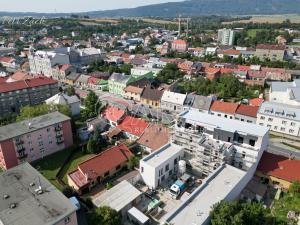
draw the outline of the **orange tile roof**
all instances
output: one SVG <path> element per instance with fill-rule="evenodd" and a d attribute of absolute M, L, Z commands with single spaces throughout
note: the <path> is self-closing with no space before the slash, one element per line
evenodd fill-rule
<path fill-rule="evenodd" d="M 226 74 L 235 72 L 234 71 L 234 69 L 230 68 L 221 68 L 220 70 L 221 74 Z"/>
<path fill-rule="evenodd" d="M 141 94 L 143 92 L 143 88 L 141 88 L 129 85 L 130 86 L 128 86 L 123 90 L 126 92 L 134 93 L 139 94 Z"/>
<path fill-rule="evenodd" d="M 113 122 L 117 122 L 125 115 L 125 111 L 116 107 L 110 106 L 108 106 L 104 111 L 102 114 L 102 116 L 108 120 Z"/>
<path fill-rule="evenodd" d="M 258 106 L 253 106 L 241 104 L 242 105 L 239 105 L 236 111 L 236 113 L 242 115 L 256 118 L 257 116 L 257 115 L 259 108 Z"/>
<path fill-rule="evenodd" d="M 219 70 L 221 69 L 217 68 L 206 67 L 204 70 L 205 73 L 217 73 L 221 71 Z"/>
<path fill-rule="evenodd" d="M 180 45 L 185 45 L 188 43 L 184 40 L 175 40 L 174 39 L 173 44 Z"/>
<path fill-rule="evenodd" d="M 227 102 L 218 101 L 214 101 L 212 104 L 211 108 L 209 109 L 212 111 L 224 113 L 233 114 L 235 113 L 239 105 L 235 103 Z"/>
<path fill-rule="evenodd" d="M 249 102 L 250 105 L 255 106 L 260 106 L 264 101 L 264 99 L 262 98 L 253 98 L 255 99 L 250 99 Z"/>
<path fill-rule="evenodd" d="M 144 133 L 137 142 L 140 144 L 152 149 L 152 150 L 156 150 L 165 145 L 168 143 L 170 135 L 169 130 L 168 128 L 161 125 L 155 124 L 151 124 L 145 131 Z"/>
<path fill-rule="evenodd" d="M 99 176 L 103 176 L 105 173 L 114 169 L 121 164 L 124 163 L 129 160 L 129 158 L 133 157 L 133 153 L 128 149 L 128 147 L 123 144 L 120 144 L 122 145 L 111 147 L 113 148 L 108 149 L 89 159 L 82 163 L 78 166 L 79 170 L 86 176 L 92 179 L 96 179 Z"/>
<path fill-rule="evenodd" d="M 257 170 L 263 173 L 264 174 L 278 178 L 289 182 L 298 181 L 300 182 L 300 160 L 291 160 L 286 157 L 278 155 L 273 154 L 268 152 L 264 152 L 262 157 L 259 163 Z"/>
<path fill-rule="evenodd" d="M 141 136 L 144 132 L 147 127 L 148 127 L 148 123 L 144 120 L 143 119 L 135 118 L 130 116 L 126 116 L 124 119 L 117 127 L 118 128 L 125 132 L 129 133 L 135 136 Z"/>
<path fill-rule="evenodd" d="M 31 79 L 34 78 L 34 77 L 28 74 L 21 71 L 18 71 L 14 73 L 11 77 L 13 80 L 18 81 L 27 79 Z"/>

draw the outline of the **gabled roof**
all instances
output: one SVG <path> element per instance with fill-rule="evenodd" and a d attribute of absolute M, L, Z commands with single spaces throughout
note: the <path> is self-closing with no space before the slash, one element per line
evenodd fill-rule
<path fill-rule="evenodd" d="M 108 106 L 104 111 L 102 114 L 102 116 L 108 120 L 113 122 L 117 122 L 125 115 L 125 111 L 116 107 L 112 106 Z"/>
<path fill-rule="evenodd" d="M 253 106 L 260 106 L 264 101 L 264 99 L 262 98 L 254 98 L 249 100 L 249 104 Z"/>
<path fill-rule="evenodd" d="M 11 57 L 9 57 L 3 56 L 5 57 L 0 57 L 0 62 L 11 63 L 15 60 L 15 59 Z"/>
<path fill-rule="evenodd" d="M 128 86 L 123 90 L 126 92 L 134 93 L 139 94 L 141 94 L 143 92 L 143 88 L 141 88 L 129 85 L 130 86 Z"/>
<path fill-rule="evenodd" d="M 285 46 L 281 45 L 272 45 L 264 44 L 260 44 L 256 46 L 256 49 L 260 49 L 275 50 L 285 50 Z"/>
<path fill-rule="evenodd" d="M 173 44 L 180 45 L 185 45 L 188 43 L 184 40 L 175 40 L 171 43 Z"/>
<path fill-rule="evenodd" d="M 163 94 L 163 91 L 156 89 L 153 88 L 149 86 L 146 86 L 144 90 L 141 97 L 145 99 L 147 99 L 155 101 L 160 101 Z"/>
<path fill-rule="evenodd" d="M 273 154 L 268 152 L 264 152 L 262 157 L 259 163 L 257 170 L 263 173 L 264 174 L 278 178 L 289 182 L 298 181 L 300 182 L 300 160 L 290 160 L 289 158 L 282 156 Z"/>
<path fill-rule="evenodd" d="M 227 102 L 218 101 L 214 101 L 211 106 L 210 110 L 212 111 L 226 113 L 231 114 L 235 114 L 236 111 L 239 105 L 235 103 Z"/>
<path fill-rule="evenodd" d="M 118 128 L 125 132 L 129 133 L 135 136 L 141 136 L 144 132 L 147 127 L 148 127 L 148 123 L 144 120 L 143 119 L 135 118 L 130 116 L 126 116 L 124 119 L 117 127 Z"/>
<path fill-rule="evenodd" d="M 242 105 L 239 105 L 236 111 L 236 114 L 247 116 L 255 118 L 257 117 L 257 115 L 259 108 L 258 106 L 253 106 L 241 104 Z"/>
<path fill-rule="evenodd" d="M 121 164 L 124 163 L 129 160 L 133 156 L 132 152 L 128 149 L 128 147 L 123 144 L 120 144 L 122 145 L 112 147 L 112 148 L 106 150 L 93 157 L 78 165 L 78 167 L 86 177 L 88 177 L 92 179 L 96 179 L 99 176 L 101 176 L 105 174 L 105 173 L 114 169 Z"/>
<path fill-rule="evenodd" d="M 162 96 L 161 101 L 167 102 L 180 105 L 183 105 L 185 101 L 186 97 L 186 95 L 185 94 L 177 93 L 169 91 L 165 91 Z"/>
<path fill-rule="evenodd" d="M 168 128 L 161 125 L 155 124 L 151 124 L 145 131 L 138 141 L 137 142 L 142 145 L 147 147 L 153 150 L 156 150 L 167 144 L 169 140 L 170 135 L 169 130 Z"/>
<path fill-rule="evenodd" d="M 24 80 L 8 83 L 1 83 L 0 86 L 0 93 L 2 93 L 19 90 L 36 87 L 46 85 L 56 84 L 58 82 L 50 78 L 44 77 L 37 77 L 39 78 L 35 78 L 28 80 Z"/>

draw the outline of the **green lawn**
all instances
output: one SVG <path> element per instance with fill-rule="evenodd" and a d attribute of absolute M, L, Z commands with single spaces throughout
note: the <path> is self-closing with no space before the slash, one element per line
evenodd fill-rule
<path fill-rule="evenodd" d="M 53 154 L 38 161 L 33 163 L 32 165 L 44 176 L 54 185 L 59 189 L 60 189 L 61 191 L 62 187 L 56 180 L 56 176 L 58 172 L 63 165 L 63 164 L 67 157 L 71 154 L 72 150 L 75 147 L 70 147 L 72 148 L 69 148 Z"/>
<path fill-rule="evenodd" d="M 282 197 L 278 200 L 274 200 L 272 210 L 272 214 L 274 215 L 281 220 L 286 221 L 288 221 L 287 217 L 287 213 L 290 211 L 294 211 L 298 213 L 300 212 L 300 194 L 298 194 L 292 195 L 288 193 L 284 193 Z"/>
<path fill-rule="evenodd" d="M 67 185 L 67 174 L 72 171 L 73 171 L 77 168 L 78 164 L 82 163 L 84 161 L 93 156 L 92 154 L 85 154 L 81 152 L 83 151 L 76 151 L 73 155 L 70 160 L 64 167 L 62 171 L 62 179 Z"/>
<path fill-rule="evenodd" d="M 264 29 L 251 29 L 247 31 L 247 35 L 252 38 L 255 38 L 256 37 L 256 33 L 263 30 Z"/>

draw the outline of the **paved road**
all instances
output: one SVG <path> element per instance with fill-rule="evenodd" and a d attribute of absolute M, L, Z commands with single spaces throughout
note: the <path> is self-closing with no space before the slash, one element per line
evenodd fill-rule
<path fill-rule="evenodd" d="M 299 150 L 295 150 L 292 148 L 283 144 L 276 142 L 271 142 L 270 141 L 269 146 L 267 151 L 271 153 L 288 157 L 289 157 L 291 153 L 295 158 L 300 160 L 300 152 Z"/>

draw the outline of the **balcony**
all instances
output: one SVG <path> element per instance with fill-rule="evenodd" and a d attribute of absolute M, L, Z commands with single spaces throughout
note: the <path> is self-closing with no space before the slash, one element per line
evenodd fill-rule
<path fill-rule="evenodd" d="M 15 140 L 16 145 L 20 145 L 24 144 L 24 141 L 20 139 L 19 140 Z"/>
<path fill-rule="evenodd" d="M 64 143 L 64 138 L 57 138 L 56 142 L 57 144 L 61 144 Z"/>
<path fill-rule="evenodd" d="M 62 129 L 62 128 L 58 126 L 56 127 L 55 128 L 56 133 L 57 131 L 61 131 Z"/>
<path fill-rule="evenodd" d="M 17 149 L 17 152 L 20 153 L 25 151 L 25 147 L 22 146 L 21 148 Z"/>
<path fill-rule="evenodd" d="M 61 138 L 63 135 L 61 132 L 60 133 L 56 133 L 56 138 Z"/>

